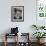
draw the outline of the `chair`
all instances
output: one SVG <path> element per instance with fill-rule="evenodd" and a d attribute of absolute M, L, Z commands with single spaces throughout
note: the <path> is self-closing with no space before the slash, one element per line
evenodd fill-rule
<path fill-rule="evenodd" d="M 15 35 L 17 34 L 12 34 L 6 33 L 5 36 L 5 46 L 7 46 L 8 45 L 7 38 L 10 38 L 11 36 L 17 36 L 17 37 L 17 38 L 14 39 L 17 40 L 16 43 L 16 45 L 14 46 L 18 46 L 18 35 L 19 34 Z"/>
<path fill-rule="evenodd" d="M 24 41 L 19 42 L 19 46 L 30 46 L 30 42 L 29 42 L 29 33 L 21 33 L 21 36 L 22 38 L 20 40 L 24 40 Z M 25 39 L 25 40 L 24 39 Z"/>
<path fill-rule="evenodd" d="M 14 37 L 12 36 L 17 36 L 17 43 L 16 41 L 17 45 L 15 46 L 18 46 L 18 27 L 14 28 L 11 28 L 11 33 L 5 33 L 5 46 L 7 46 L 8 42 L 7 43 L 7 38 Z M 16 40 L 16 39 L 15 38 L 15 40 Z"/>

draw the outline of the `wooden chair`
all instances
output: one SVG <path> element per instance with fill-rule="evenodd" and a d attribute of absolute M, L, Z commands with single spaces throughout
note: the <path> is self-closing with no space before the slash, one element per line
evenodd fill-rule
<path fill-rule="evenodd" d="M 20 43 L 20 45 L 21 46 L 21 45 L 24 46 L 25 43 L 25 46 L 30 46 L 29 37 L 29 33 L 21 33 L 22 40 L 25 39 L 26 39 L 26 43 L 25 41 Z"/>
<path fill-rule="evenodd" d="M 9 45 L 8 44 L 7 40 L 8 36 L 7 38 L 8 35 L 9 37 L 12 36 L 17 36 L 17 41 L 15 46 L 18 46 L 18 33 L 16 34 L 5 33 L 5 39 L 4 43 L 5 41 L 5 46 Z M 16 38 L 15 39 L 16 41 Z"/>

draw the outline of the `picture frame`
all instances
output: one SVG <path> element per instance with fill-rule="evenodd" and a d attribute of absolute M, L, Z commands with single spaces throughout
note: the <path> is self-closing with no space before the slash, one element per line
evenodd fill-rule
<path fill-rule="evenodd" d="M 24 22 L 24 6 L 11 6 L 11 22 Z"/>

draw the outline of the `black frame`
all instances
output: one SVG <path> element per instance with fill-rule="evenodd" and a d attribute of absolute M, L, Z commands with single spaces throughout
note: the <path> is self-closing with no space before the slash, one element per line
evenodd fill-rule
<path fill-rule="evenodd" d="M 11 17 L 11 22 L 24 22 L 24 6 L 11 6 Z M 13 21 L 12 15 L 13 17 L 12 12 L 13 11 L 14 12 L 12 9 L 14 9 L 14 7 L 17 8 L 18 7 L 23 9 L 22 15 L 23 13 L 22 17 L 23 15 L 23 19 L 21 20 L 18 19 L 18 21 Z M 16 18 L 15 20 L 17 20 Z"/>

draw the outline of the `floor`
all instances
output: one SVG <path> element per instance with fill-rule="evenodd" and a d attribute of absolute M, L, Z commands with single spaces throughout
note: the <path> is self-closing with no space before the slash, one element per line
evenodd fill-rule
<path fill-rule="evenodd" d="M 6 46 L 15 46 L 15 43 L 8 43 L 8 45 Z M 37 46 L 37 43 L 32 43 L 34 42 L 30 43 L 31 45 L 29 46 Z M 4 46 L 4 45 L 3 41 L 2 44 L 0 41 L 0 46 Z M 45 42 L 44 45 L 41 46 L 46 46 L 46 44 Z M 22 45 L 20 46 L 24 46 L 26 45 Z"/>

